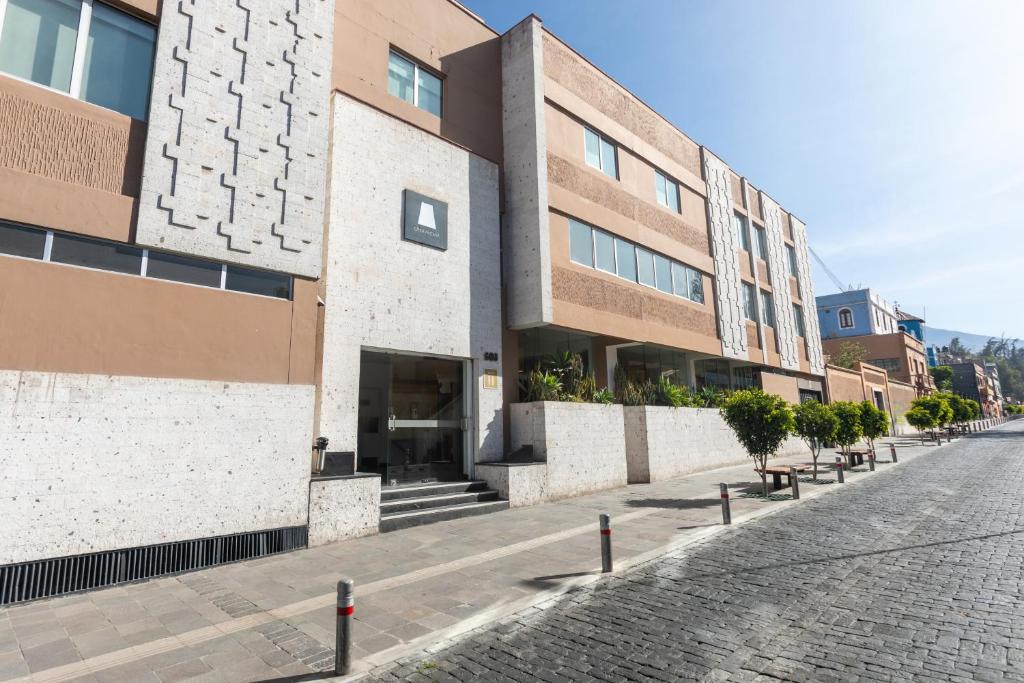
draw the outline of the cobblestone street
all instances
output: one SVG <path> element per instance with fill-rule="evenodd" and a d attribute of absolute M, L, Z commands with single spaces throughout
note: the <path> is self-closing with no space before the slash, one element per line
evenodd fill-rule
<path fill-rule="evenodd" d="M 1024 421 L 968 438 L 879 476 L 734 529 L 485 629 L 443 650 L 409 659 L 376 674 L 380 680 L 674 680 L 687 679 L 724 680 L 1024 680 L 1024 611 L 1021 606 L 1024 535 L 1022 480 L 1024 473 Z"/>

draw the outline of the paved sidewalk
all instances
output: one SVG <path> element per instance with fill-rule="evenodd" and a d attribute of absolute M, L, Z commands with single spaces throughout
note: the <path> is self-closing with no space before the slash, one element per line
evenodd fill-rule
<path fill-rule="evenodd" d="M 518 611 L 599 577 L 598 512 L 612 514 L 616 571 L 643 562 L 722 529 L 717 483 L 725 480 L 733 490 L 733 525 L 790 506 L 788 487 L 768 501 L 742 496 L 743 489 L 760 487 L 749 464 L 646 485 L 636 485 L 574 499 L 426 526 L 160 579 L 0 610 L 0 680 L 47 681 L 266 681 L 330 670 L 333 663 L 335 585 L 343 575 L 355 579 L 357 601 L 354 656 L 359 670 L 367 670 Z M 936 450 L 913 439 L 897 439 L 901 464 Z M 802 498 L 815 497 L 835 488 L 833 473 L 826 468 L 816 486 L 803 477 Z M 889 470 L 887 447 L 879 449 L 879 471 L 871 476 L 866 465 L 847 475 L 847 486 Z M 776 464 L 811 461 L 809 457 L 776 460 Z M 835 459 L 830 451 L 821 460 Z"/>

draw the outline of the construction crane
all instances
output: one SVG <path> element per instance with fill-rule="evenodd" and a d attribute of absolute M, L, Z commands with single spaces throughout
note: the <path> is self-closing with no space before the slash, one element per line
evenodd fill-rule
<path fill-rule="evenodd" d="M 827 266 L 819 255 L 812 249 L 808 247 L 809 251 L 814 257 L 828 276 L 838 289 L 841 292 L 848 291 L 849 288 L 842 283 L 839 279 Z"/>

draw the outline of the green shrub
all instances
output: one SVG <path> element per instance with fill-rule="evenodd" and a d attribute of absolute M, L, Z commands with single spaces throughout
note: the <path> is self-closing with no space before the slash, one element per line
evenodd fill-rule
<path fill-rule="evenodd" d="M 615 395 L 609 388 L 603 388 L 602 389 L 595 391 L 593 395 L 593 402 L 601 404 L 613 404 L 615 400 Z"/>
<path fill-rule="evenodd" d="M 935 428 L 938 424 L 931 412 L 921 407 L 913 407 L 905 413 L 905 418 L 908 424 L 920 431 L 923 445 L 924 439 L 924 431 Z"/>
<path fill-rule="evenodd" d="M 937 393 L 936 395 L 926 396 L 914 399 L 911 403 L 912 408 L 920 408 L 930 413 L 933 419 L 933 423 L 930 428 L 940 427 L 949 423 L 953 418 L 953 411 L 948 401 Z"/>
<path fill-rule="evenodd" d="M 677 408 L 688 404 L 689 400 L 688 392 L 685 388 L 669 382 L 667 378 L 661 377 L 655 387 L 655 401 L 657 405 Z"/>
<path fill-rule="evenodd" d="M 621 390 L 621 400 L 624 406 L 640 406 L 655 405 L 656 395 L 656 386 L 648 380 L 641 383 L 636 383 L 628 379 Z"/>
<path fill-rule="evenodd" d="M 723 418 L 732 429 L 754 462 L 754 468 L 762 480 L 762 491 L 766 498 L 768 494 L 766 472 L 767 460 L 776 453 L 789 434 L 793 432 L 795 426 L 793 413 L 788 405 L 781 397 L 765 393 L 758 389 L 749 389 L 735 392 L 725 400 L 720 410 Z"/>

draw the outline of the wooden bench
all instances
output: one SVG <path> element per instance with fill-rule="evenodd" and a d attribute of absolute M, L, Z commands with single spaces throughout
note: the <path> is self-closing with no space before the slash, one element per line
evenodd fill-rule
<path fill-rule="evenodd" d="M 792 486 L 790 466 L 770 466 L 765 469 L 765 474 L 771 474 L 773 479 L 773 489 L 778 490 L 782 488 L 781 478 L 784 474 L 787 478 L 787 485 Z M 801 464 L 792 466 L 798 474 L 811 469 L 811 465 Z"/>
<path fill-rule="evenodd" d="M 852 469 L 856 466 L 864 464 L 864 459 L 868 452 L 869 451 L 851 451 L 846 457 L 848 469 Z M 840 451 L 835 452 L 840 455 L 845 455 Z"/>

